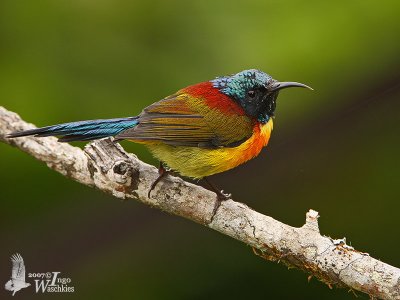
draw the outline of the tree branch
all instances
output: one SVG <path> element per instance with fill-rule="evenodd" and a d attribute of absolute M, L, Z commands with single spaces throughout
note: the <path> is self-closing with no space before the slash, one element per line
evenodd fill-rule
<path fill-rule="evenodd" d="M 306 214 L 306 223 L 300 228 L 292 227 L 252 210 L 244 204 L 229 200 L 223 202 L 213 216 L 213 212 L 216 202 L 216 195 L 201 187 L 187 182 L 177 177 L 168 176 L 159 183 L 148 199 L 147 192 L 158 174 L 156 168 L 140 161 L 135 155 L 126 153 L 119 144 L 114 144 L 111 138 L 96 141 L 86 145 L 84 150 L 64 143 L 58 143 L 56 138 L 52 137 L 41 138 L 29 137 L 10 139 L 5 138 L 6 133 L 34 128 L 34 126 L 25 122 L 16 114 L 0 107 L 0 141 L 14 146 L 44 162 L 51 168 L 67 177 L 86 185 L 99 189 L 121 199 L 136 199 L 146 204 L 170 213 L 187 218 L 238 240 L 252 247 L 256 254 L 267 260 L 282 262 L 289 266 L 298 268 L 309 274 L 309 278 L 314 276 L 331 287 L 336 286 L 360 291 L 369 294 L 372 298 L 393 299 L 400 299 L 400 269 L 394 267 L 373 258 L 347 245 L 345 240 L 334 240 L 320 234 L 318 224 L 318 212 L 311 210 Z"/>

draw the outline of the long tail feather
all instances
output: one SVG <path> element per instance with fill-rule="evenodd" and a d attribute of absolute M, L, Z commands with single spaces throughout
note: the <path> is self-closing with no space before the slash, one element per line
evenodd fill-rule
<path fill-rule="evenodd" d="M 53 136 L 62 136 L 59 139 L 60 142 L 83 141 L 93 140 L 110 136 L 114 136 L 125 130 L 133 127 L 138 124 L 138 117 L 129 117 L 127 118 L 105 119 L 81 121 L 54 125 L 35 129 L 12 133 L 6 136 L 10 138 L 28 136 L 32 135 L 40 137 Z"/>

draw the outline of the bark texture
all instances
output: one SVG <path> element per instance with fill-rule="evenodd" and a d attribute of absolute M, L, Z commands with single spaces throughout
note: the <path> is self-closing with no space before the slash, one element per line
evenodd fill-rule
<path fill-rule="evenodd" d="M 159 183 L 148 198 L 147 194 L 152 183 L 158 176 L 157 169 L 139 160 L 135 155 L 126 153 L 121 146 L 109 138 L 100 140 L 87 144 L 83 150 L 68 144 L 60 143 L 53 137 L 40 138 L 28 137 L 9 139 L 5 137 L 7 133 L 35 128 L 32 124 L 26 123 L 15 113 L 0 107 L 0 141 L 18 148 L 45 163 L 51 168 L 67 177 L 86 185 L 97 188 L 120 199 L 134 199 L 172 214 L 184 217 L 229 236 L 253 247 L 254 253 L 267 260 L 282 262 L 289 266 L 298 268 L 309 274 L 309 278 L 316 277 L 330 287 L 335 286 L 368 293 L 372 298 L 391 299 L 400 299 L 400 269 L 393 267 L 347 245 L 345 239 L 336 240 L 320 234 L 318 224 L 318 212 L 311 210 L 307 212 L 305 224 L 301 228 L 292 227 L 253 210 L 244 204 L 229 200 L 223 202 L 213 215 L 217 195 L 201 187 L 187 182 L 178 177 L 168 176 Z"/>

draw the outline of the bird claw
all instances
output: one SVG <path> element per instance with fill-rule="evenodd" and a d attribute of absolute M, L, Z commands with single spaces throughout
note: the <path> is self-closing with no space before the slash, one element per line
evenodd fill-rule
<path fill-rule="evenodd" d="M 221 201 L 227 200 L 231 198 L 232 194 L 230 193 L 224 193 L 224 190 L 221 190 L 219 194 L 218 192 L 218 199 Z"/>
<path fill-rule="evenodd" d="M 217 190 L 215 191 L 217 195 L 217 199 L 214 206 L 211 218 L 211 222 L 212 222 L 216 213 L 218 209 L 221 205 L 223 201 L 225 201 L 229 199 L 231 199 L 232 194 L 228 193 L 224 193 L 224 191 L 222 190 Z"/>
<path fill-rule="evenodd" d="M 152 190 L 154 189 L 161 179 L 162 179 L 167 175 L 171 173 L 172 173 L 172 169 L 168 167 L 166 167 L 161 161 L 159 167 L 158 171 L 159 175 L 157 178 L 152 184 L 148 192 L 148 198 L 150 198 Z"/>

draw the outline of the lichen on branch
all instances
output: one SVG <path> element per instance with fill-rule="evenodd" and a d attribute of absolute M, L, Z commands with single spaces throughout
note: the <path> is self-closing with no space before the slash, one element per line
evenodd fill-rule
<path fill-rule="evenodd" d="M 257 255 L 267 260 L 281 262 L 289 266 L 301 269 L 309 274 L 309 278 L 316 277 L 330 287 L 335 286 L 366 293 L 374 298 L 389 299 L 400 299 L 400 269 L 393 267 L 347 245 L 345 239 L 335 240 L 320 234 L 318 223 L 318 212 L 311 210 L 307 213 L 305 225 L 298 228 L 287 225 L 253 210 L 244 204 L 229 200 L 223 202 L 213 214 L 217 199 L 215 194 L 201 187 L 172 176 L 165 177 L 156 187 L 149 199 L 148 191 L 158 174 L 156 168 L 141 161 L 134 155 L 125 152 L 122 147 L 110 138 L 100 140 L 87 144 L 83 150 L 68 144 L 60 143 L 53 137 L 38 138 L 26 137 L 7 139 L 5 135 L 11 132 L 35 128 L 32 124 L 26 123 L 15 113 L 0 107 L 0 141 L 18 148 L 45 163 L 52 169 L 78 182 L 98 189 L 121 199 L 136 199 L 148 205 L 191 220 L 238 240 L 252 247 Z"/>

